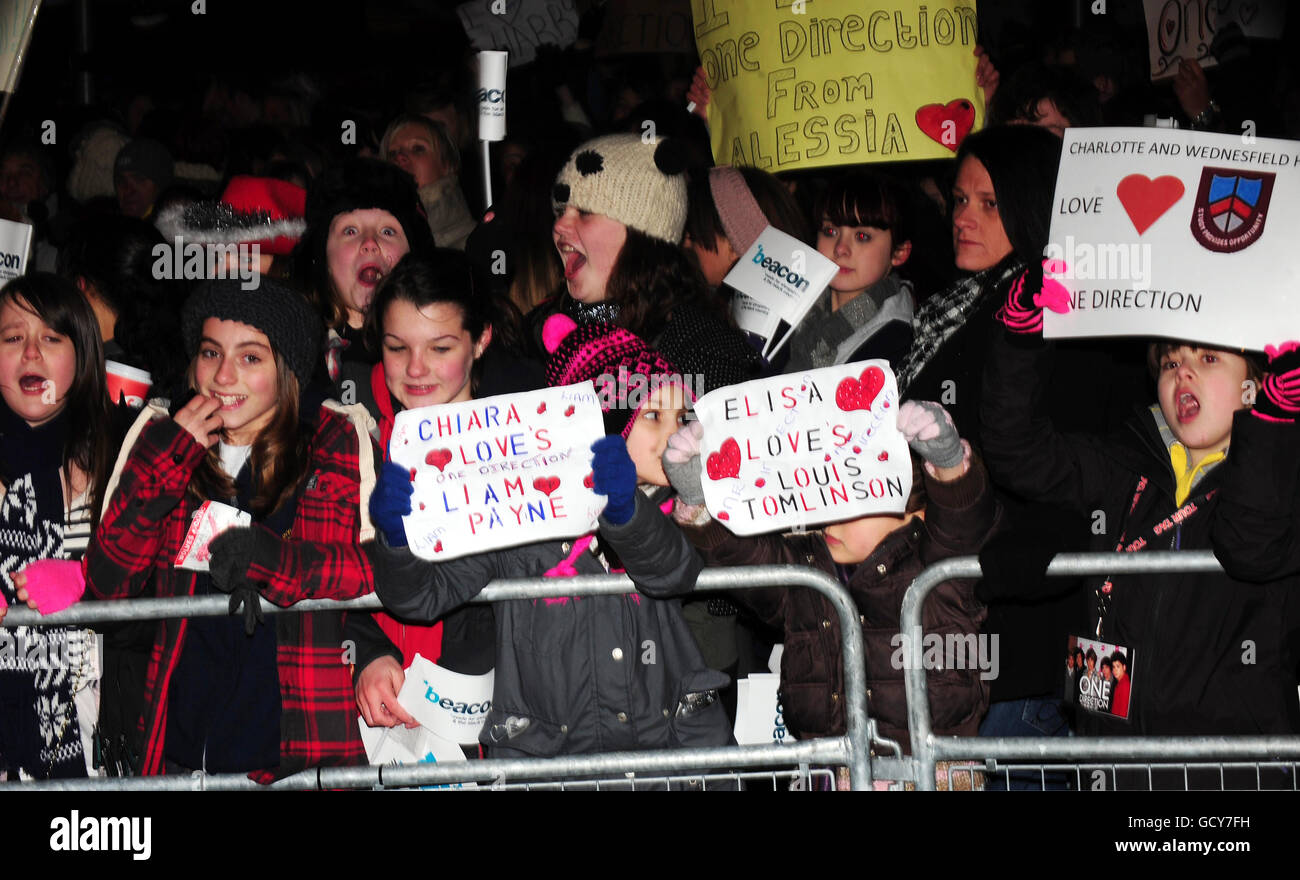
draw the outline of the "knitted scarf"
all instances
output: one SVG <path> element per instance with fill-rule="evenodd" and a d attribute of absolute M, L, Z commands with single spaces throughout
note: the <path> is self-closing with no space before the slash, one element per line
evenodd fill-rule
<path fill-rule="evenodd" d="M 876 317 L 883 304 L 903 290 L 907 283 L 891 273 L 835 311 L 831 308 L 833 292 L 828 288 L 818 300 L 793 334 L 789 343 L 790 357 L 786 368 L 787 372 L 831 366 L 835 364 L 842 344 Z"/>
<path fill-rule="evenodd" d="M 18 769 L 35 778 L 60 778 L 85 776 L 85 759 L 73 696 L 90 663 L 90 634 L 74 627 L 20 627 L 0 631 L 0 767 L 14 777 Z M 35 429 L 0 404 L 0 474 L 4 476 L 5 494 L 0 503 L 0 589 L 11 606 L 18 600 L 9 576 L 37 559 L 65 558 L 62 459 L 67 439 L 66 411 Z"/>
<path fill-rule="evenodd" d="M 929 298 L 917 312 L 913 321 L 914 338 L 912 347 L 897 371 L 898 390 L 901 395 L 945 343 L 966 321 L 969 316 L 993 290 L 1004 289 L 1014 276 L 1025 270 L 1025 264 L 1013 253 L 996 265 L 957 282 L 945 291 Z"/>

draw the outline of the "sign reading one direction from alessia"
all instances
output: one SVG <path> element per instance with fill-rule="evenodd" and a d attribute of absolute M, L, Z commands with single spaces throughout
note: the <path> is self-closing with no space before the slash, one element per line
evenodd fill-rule
<path fill-rule="evenodd" d="M 696 45 L 712 94 L 707 110 L 716 164 L 748 165 L 774 172 L 860 163 L 952 158 L 965 135 L 982 124 L 985 99 L 975 83 L 976 7 L 974 0 L 931 0 L 925 3 L 864 1 L 832 3 L 820 0 L 757 3 L 750 0 L 691 0 Z"/>
<path fill-rule="evenodd" d="M 736 290 L 731 307 L 739 328 L 764 339 L 763 355 L 770 359 L 782 345 L 806 315 L 838 270 L 838 266 L 811 246 L 769 225 L 724 278 L 724 282 Z"/>
<path fill-rule="evenodd" d="M 898 394 L 895 378 L 886 360 L 872 360 L 752 381 L 715 390 L 697 401 L 695 411 L 702 424 L 701 477 L 708 511 L 735 534 L 749 535 L 840 521 L 876 514 L 903 512 L 911 486 L 911 462 L 907 443 L 897 429 Z"/>
<path fill-rule="evenodd" d="M 1238 136 L 1171 129 L 1129 128 L 1071 128 L 1066 131 L 1054 198 L 1048 256 L 1050 274 L 1070 291 L 1071 309 L 1066 315 L 1045 311 L 1044 333 L 1049 337 L 1142 335 L 1194 340 L 1226 348 L 1262 349 L 1265 345 L 1300 337 L 1300 309 L 1295 302 L 1300 283 L 1300 251 L 1294 246 L 1300 222 L 1300 142 L 1258 138 L 1247 144 Z"/>
<path fill-rule="evenodd" d="M 600 404 L 591 382 L 404 411 L 397 415 L 390 444 L 390 460 L 408 469 L 413 482 L 412 511 L 404 520 L 410 550 L 421 558 L 439 560 L 545 540 L 579 536 L 592 531 L 606 500 L 592 490 L 590 445 L 605 434 Z"/>

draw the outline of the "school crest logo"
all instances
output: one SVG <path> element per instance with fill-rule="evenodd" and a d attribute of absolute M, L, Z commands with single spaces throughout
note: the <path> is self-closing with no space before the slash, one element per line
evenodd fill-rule
<path fill-rule="evenodd" d="M 1207 167 L 1203 169 L 1197 197 L 1193 205 L 1191 231 L 1195 240 L 1208 250 L 1221 253 L 1234 253 L 1244 249 L 1258 240 L 1263 231 L 1275 178 L 1275 173 Z"/>

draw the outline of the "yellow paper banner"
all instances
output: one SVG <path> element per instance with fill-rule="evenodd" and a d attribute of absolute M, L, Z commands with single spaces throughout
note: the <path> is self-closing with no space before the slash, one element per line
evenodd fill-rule
<path fill-rule="evenodd" d="M 752 165 L 772 172 L 849 164 L 953 157 L 964 135 L 983 123 L 983 95 L 975 85 L 976 5 L 974 0 L 943 0 L 879 2 L 872 0 L 691 0 L 695 38 L 712 93 L 708 110 L 715 161 L 720 164 Z"/>

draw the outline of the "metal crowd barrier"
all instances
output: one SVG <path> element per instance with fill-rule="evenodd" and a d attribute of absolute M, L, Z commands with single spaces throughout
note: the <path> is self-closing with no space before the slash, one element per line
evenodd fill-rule
<path fill-rule="evenodd" d="M 912 748 L 911 769 L 903 762 L 898 779 L 914 779 L 919 789 L 934 790 L 936 762 L 973 760 L 979 763 L 959 771 L 976 776 L 1023 780 L 1037 776 L 1043 787 L 1067 787 L 1108 789 L 1155 787 L 1182 787 L 1213 788 L 1216 775 L 1221 789 L 1248 787 L 1253 775 L 1256 789 L 1265 787 L 1297 789 L 1296 775 L 1300 767 L 1300 736 L 1230 737 L 1225 736 L 1076 738 L 1068 737 L 939 737 L 933 733 L 919 638 L 908 643 L 913 655 L 905 665 L 905 683 Z M 1046 572 L 1056 576 L 1160 572 L 1167 573 L 1215 572 L 1223 570 L 1211 551 L 1167 551 L 1127 554 L 1100 553 L 1058 554 Z M 977 557 L 961 557 L 938 562 L 919 574 L 904 596 L 901 618 L 902 633 L 920 633 L 922 607 L 927 594 L 940 583 L 955 578 L 976 578 L 982 575 Z M 1007 761 L 1025 761 L 1021 764 L 1000 764 Z"/>
<path fill-rule="evenodd" d="M 795 565 L 706 569 L 695 584 L 697 592 L 772 586 L 803 586 L 819 591 L 832 603 L 841 623 L 847 735 L 774 745 L 636 751 L 537 759 L 504 759 L 380 767 L 330 767 L 309 769 L 262 787 L 240 774 L 51 780 L 0 783 L 0 789 L 47 790 L 226 790 L 406 787 L 478 782 L 487 788 L 513 787 L 686 788 L 735 787 L 734 782 L 753 780 L 756 768 L 779 768 L 766 775 L 775 785 L 787 780 L 802 788 L 827 783 L 825 767 L 846 766 L 853 790 L 872 788 L 869 723 L 866 710 L 863 647 L 859 614 L 849 593 L 833 578 L 820 571 Z M 60 613 L 43 616 L 27 608 L 12 608 L 0 625 L 4 627 L 64 624 L 82 625 L 114 621 L 228 615 L 228 596 L 204 596 L 157 599 L 83 601 Z M 601 575 L 560 579 L 536 578 L 495 581 L 474 600 L 482 602 L 580 595 L 622 595 L 635 589 L 625 576 Z M 284 609 L 261 600 L 266 613 L 382 609 L 377 595 L 348 601 L 306 600 Z"/>

